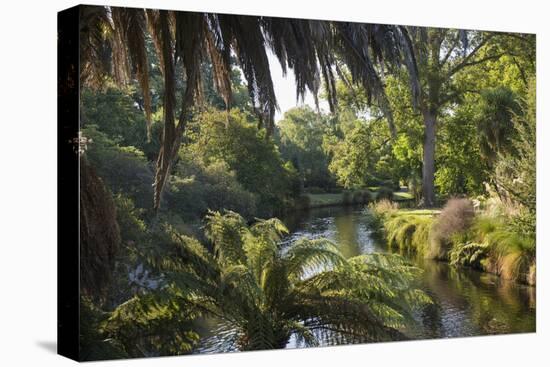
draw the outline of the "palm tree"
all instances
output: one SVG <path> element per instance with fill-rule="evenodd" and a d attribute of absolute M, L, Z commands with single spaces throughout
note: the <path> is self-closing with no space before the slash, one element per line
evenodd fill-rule
<path fill-rule="evenodd" d="M 491 167 L 494 164 L 499 154 L 511 153 L 513 149 L 514 128 L 513 117 L 519 115 L 520 111 L 520 105 L 515 94 L 508 88 L 502 87 L 483 91 L 481 94 L 482 100 L 480 116 L 477 122 L 481 152 Z"/>
<path fill-rule="evenodd" d="M 287 247 L 281 246 L 281 238 L 288 231 L 278 219 L 260 220 L 249 227 L 240 215 L 232 212 L 225 213 L 211 212 L 207 218 L 206 233 L 213 245 L 212 254 L 197 241 L 174 232 L 173 251 L 169 257 L 163 254 L 156 265 L 165 277 L 166 288 L 177 288 L 192 296 L 185 299 L 185 307 L 195 309 L 206 315 L 213 315 L 228 323 L 235 331 L 240 350 L 283 348 L 293 334 L 307 345 L 318 345 L 321 335 L 331 334 L 344 337 L 349 342 L 358 342 L 406 339 L 398 329 L 412 318 L 411 310 L 430 301 L 422 291 L 413 287 L 411 283 L 418 271 L 396 255 L 372 254 L 345 259 L 334 244 L 324 239 L 312 240 L 302 239 Z"/>
<path fill-rule="evenodd" d="M 336 86 L 334 72 L 342 64 L 349 69 L 353 82 L 364 87 L 370 100 L 374 99 L 386 114 L 392 131 L 395 132 L 388 103 L 376 66 L 391 68 L 404 62 L 411 74 L 416 73 L 412 47 L 405 27 L 398 26 L 220 14 L 92 6 L 82 6 L 80 35 L 81 85 L 99 86 L 108 74 L 119 84 L 128 84 L 135 75 L 142 90 L 149 131 L 151 111 L 146 41 L 149 37 L 153 40 L 164 80 L 163 110 L 164 114 L 164 131 L 156 166 L 154 208 L 159 209 L 161 195 L 181 143 L 182 135 L 194 105 L 200 100 L 202 86 L 201 63 L 211 63 L 215 87 L 229 109 L 231 102 L 230 56 L 234 54 L 247 81 L 249 93 L 259 120 L 259 125 L 267 130 L 269 136 L 273 129 L 273 120 L 277 104 L 268 61 L 268 49 L 276 55 L 285 73 L 289 69 L 293 69 L 297 87 L 297 97 L 303 97 L 307 89 L 316 97 L 323 78 L 331 110 L 336 111 Z M 176 81 L 184 80 L 181 103 L 176 102 Z M 175 68 L 181 64 L 185 75 L 176 75 Z M 412 82 L 414 95 L 418 89 Z"/>

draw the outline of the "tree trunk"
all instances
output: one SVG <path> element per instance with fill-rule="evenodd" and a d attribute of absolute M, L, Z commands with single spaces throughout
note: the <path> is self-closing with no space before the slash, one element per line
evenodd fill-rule
<path fill-rule="evenodd" d="M 159 27 L 162 51 L 162 56 L 164 76 L 164 87 L 165 87 L 163 99 L 164 115 L 164 128 L 162 138 L 161 146 L 157 160 L 154 187 L 154 201 L 153 205 L 155 210 L 159 210 L 161 197 L 165 184 L 166 180 L 169 175 L 171 166 L 172 150 L 176 134 L 175 117 L 175 108 L 176 104 L 175 99 L 175 69 L 173 57 L 171 36 L 169 24 L 169 17 L 167 11 L 159 11 Z"/>
<path fill-rule="evenodd" d="M 435 177 L 435 151 L 436 129 L 437 118 L 435 114 L 428 110 L 423 112 L 424 122 L 424 126 L 423 159 L 422 186 L 422 204 L 426 207 L 431 207 L 435 206 L 435 189 L 434 185 Z"/>
<path fill-rule="evenodd" d="M 80 159 L 80 284 L 82 292 L 97 299 L 102 297 L 110 281 L 115 262 L 115 257 L 120 245 L 120 232 L 116 216 L 116 207 L 111 193 L 83 155 Z"/>

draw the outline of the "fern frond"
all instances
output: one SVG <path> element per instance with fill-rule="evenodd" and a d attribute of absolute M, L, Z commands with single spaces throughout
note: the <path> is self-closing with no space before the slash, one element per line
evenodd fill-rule
<path fill-rule="evenodd" d="M 284 259 L 288 265 L 288 276 L 295 281 L 301 280 L 304 276 L 318 272 L 347 262 L 335 244 L 328 240 L 324 239 L 313 239 L 302 238 L 293 243 L 292 245 L 284 255 Z"/>

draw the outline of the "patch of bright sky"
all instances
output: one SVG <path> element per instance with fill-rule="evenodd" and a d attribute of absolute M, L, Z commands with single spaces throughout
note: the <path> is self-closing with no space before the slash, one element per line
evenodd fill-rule
<path fill-rule="evenodd" d="M 294 73 L 291 69 L 287 69 L 287 73 L 283 77 L 283 72 L 280 64 L 278 60 L 271 50 L 267 49 L 268 58 L 271 72 L 271 76 L 273 81 L 275 93 L 280 110 L 275 112 L 275 120 L 276 122 L 282 119 L 285 111 L 297 106 L 307 105 L 315 110 L 315 104 L 313 96 L 311 93 L 307 92 L 302 103 L 301 99 L 297 101 L 296 94 L 296 86 Z M 329 107 L 327 101 L 319 98 L 319 107 L 322 113 L 329 113 Z"/>

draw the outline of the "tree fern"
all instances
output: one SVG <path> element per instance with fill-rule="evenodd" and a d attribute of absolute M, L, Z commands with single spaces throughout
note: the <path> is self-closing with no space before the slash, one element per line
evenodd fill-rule
<path fill-rule="evenodd" d="M 135 260 L 146 267 L 155 281 L 155 287 L 145 288 L 104 316 L 101 329 L 104 336 L 117 341 L 128 355 L 139 356 L 154 350 L 161 354 L 177 354 L 191 351 L 197 340 L 190 321 L 199 316 L 215 316 L 234 328 L 232 336 L 241 350 L 283 348 L 292 336 L 306 345 L 317 345 L 323 340 L 354 342 L 405 339 L 405 335 L 397 330 L 411 320 L 411 311 L 429 302 L 428 296 L 414 286 L 414 279 L 420 272 L 397 255 L 373 254 L 346 259 L 340 252 L 335 244 L 325 239 L 301 239 L 283 248 L 283 237 L 288 231 L 278 219 L 260 220 L 249 226 L 242 217 L 232 212 L 210 212 L 206 219 L 206 236 L 212 243 L 212 252 L 193 238 L 181 234 L 168 225 L 159 222 L 149 234 L 150 240 L 156 246 L 142 245 L 135 247 Z"/>
<path fill-rule="evenodd" d="M 403 339 L 404 335 L 396 330 L 411 319 L 411 310 L 430 302 L 428 297 L 412 284 L 419 271 L 396 255 L 371 254 L 345 259 L 335 244 L 325 239 L 300 239 L 283 250 L 280 245 L 282 237 L 288 231 L 277 219 L 259 220 L 250 227 L 237 214 L 230 212 L 223 214 L 212 211 L 207 218 L 207 233 L 214 246 L 216 259 L 221 276 L 216 283 L 221 298 L 212 304 L 219 307 L 215 313 L 228 320 L 233 320 L 242 335 L 239 342 L 242 349 L 259 349 L 283 347 L 293 334 L 310 346 L 319 343 L 314 338 L 320 330 L 345 335 L 354 340 L 374 340 Z"/>

